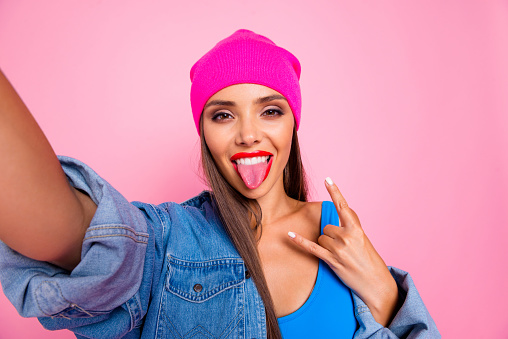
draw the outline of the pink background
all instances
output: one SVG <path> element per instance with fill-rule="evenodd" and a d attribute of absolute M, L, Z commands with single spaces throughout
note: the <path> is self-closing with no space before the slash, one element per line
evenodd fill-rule
<path fill-rule="evenodd" d="M 371 3 L 343 1 L 132 1 L 0 0 L 0 65 L 42 127 L 57 153 L 72 156 L 86 162 L 129 199 L 157 203 L 170 200 L 180 202 L 200 192 L 204 187 L 197 174 L 199 144 L 191 116 L 189 70 L 193 63 L 217 42 L 242 27 L 264 35 L 295 54 L 302 64 L 302 124 L 299 132 L 305 164 L 313 184 L 315 200 L 329 200 L 322 180 L 331 175 L 360 217 L 362 225 L 387 264 L 409 271 L 444 338 L 506 338 L 508 331 L 506 305 L 508 298 L 506 265 L 508 241 L 508 1 L 376 1 Z M 23 319 L 0 292 L 0 338 L 72 338 L 71 332 L 46 332 L 35 319 Z"/>

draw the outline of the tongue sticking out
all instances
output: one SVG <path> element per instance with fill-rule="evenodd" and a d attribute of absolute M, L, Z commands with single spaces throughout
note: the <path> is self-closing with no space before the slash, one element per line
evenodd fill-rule
<path fill-rule="evenodd" d="M 267 176 L 271 166 L 272 160 L 271 158 L 267 164 L 267 162 L 263 162 L 253 165 L 249 165 L 237 164 L 237 171 L 247 187 L 250 189 L 254 189 L 261 185 Z"/>

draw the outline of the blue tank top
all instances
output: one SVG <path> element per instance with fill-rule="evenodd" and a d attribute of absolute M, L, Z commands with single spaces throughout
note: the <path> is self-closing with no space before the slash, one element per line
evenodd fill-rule
<path fill-rule="evenodd" d="M 308 299 L 298 310 L 284 317 L 278 318 L 278 322 L 282 335 L 284 339 L 332 338 L 336 339 L 343 338 L 353 338 L 358 325 L 354 313 L 354 307 L 350 289 L 345 285 L 329 267 L 325 262 L 319 259 L 319 267 L 315 285 Z M 323 228 L 328 224 L 339 225 L 339 220 L 335 207 L 332 202 L 323 200 L 321 214 L 321 235 L 323 232 Z"/>

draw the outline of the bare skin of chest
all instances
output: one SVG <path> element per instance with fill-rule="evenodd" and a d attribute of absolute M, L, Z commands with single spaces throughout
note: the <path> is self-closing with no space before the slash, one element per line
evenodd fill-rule
<path fill-rule="evenodd" d="M 258 248 L 264 273 L 274 304 L 276 316 L 281 317 L 295 312 L 306 302 L 312 291 L 317 277 L 319 262 L 318 258 L 307 253 L 296 247 L 287 236 L 288 231 L 294 231 L 316 241 L 320 234 L 320 226 L 321 202 L 304 203 L 306 204 L 296 212 L 263 226 L 262 237 L 258 244 Z"/>

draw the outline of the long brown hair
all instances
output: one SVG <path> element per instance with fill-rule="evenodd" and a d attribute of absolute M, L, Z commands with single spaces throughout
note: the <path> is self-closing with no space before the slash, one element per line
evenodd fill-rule
<path fill-rule="evenodd" d="M 261 265 L 255 235 L 257 230 L 261 235 L 261 221 L 262 211 L 256 200 L 247 198 L 241 194 L 229 184 L 219 171 L 215 163 L 204 138 L 203 123 L 202 118 L 200 122 L 201 162 L 206 181 L 212 192 L 212 198 L 217 212 L 230 239 L 244 261 L 246 268 L 249 272 L 264 303 L 266 316 L 267 334 L 269 339 L 282 339 L 277 320 L 272 299 L 268 287 Z M 308 188 L 302 163 L 296 130 L 294 126 L 289 158 L 283 173 L 284 188 L 287 195 L 295 200 L 308 201 Z M 251 225 L 253 219 L 255 221 L 254 230 Z"/>

